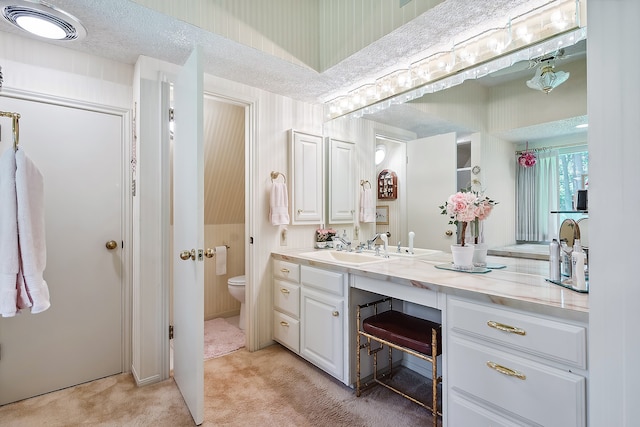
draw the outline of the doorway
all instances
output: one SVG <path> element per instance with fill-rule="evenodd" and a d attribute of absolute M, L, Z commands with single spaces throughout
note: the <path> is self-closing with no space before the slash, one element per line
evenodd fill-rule
<path fill-rule="evenodd" d="M 245 214 L 246 210 L 245 133 L 246 124 L 245 115 L 246 105 L 205 93 L 203 104 L 204 221 L 204 247 L 216 250 L 213 257 L 204 261 L 204 294 L 205 354 L 207 358 L 220 356 L 244 346 L 246 341 L 244 330 L 246 319 L 240 323 L 240 310 L 242 302 L 232 295 L 227 287 L 229 279 L 245 276 L 246 228 Z M 173 298 L 171 298 L 171 320 L 173 320 Z M 222 343 L 216 338 L 216 334 L 228 342 Z"/>

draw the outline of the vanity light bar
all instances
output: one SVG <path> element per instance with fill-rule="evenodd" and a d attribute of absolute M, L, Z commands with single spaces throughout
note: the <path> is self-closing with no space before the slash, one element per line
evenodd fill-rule
<path fill-rule="evenodd" d="M 325 116 L 330 119 L 342 116 L 364 108 L 373 108 L 378 111 L 394 104 L 405 102 L 423 95 L 450 87 L 461 83 L 468 78 L 478 78 L 511 65 L 518 61 L 531 59 L 556 50 L 560 47 L 574 44 L 586 36 L 586 28 L 582 28 L 584 36 L 576 35 L 574 30 L 580 27 L 580 0 L 559 0 L 550 2 L 526 13 L 510 19 L 505 27 L 489 29 L 473 37 L 452 45 L 451 49 L 433 54 L 414 62 L 408 67 L 396 70 L 369 83 L 325 103 Z M 552 41 L 553 47 L 550 51 L 548 46 L 540 43 L 545 40 Z M 535 49 L 523 49 L 536 44 Z M 555 37 L 566 35 L 571 33 L 571 37 Z M 426 90 L 420 93 L 425 85 L 429 86 Z M 570 38 L 576 39 L 572 44 Z"/>

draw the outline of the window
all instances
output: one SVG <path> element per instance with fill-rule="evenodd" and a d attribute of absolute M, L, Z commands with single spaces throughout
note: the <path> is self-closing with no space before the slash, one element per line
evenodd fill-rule
<path fill-rule="evenodd" d="M 558 182 L 559 210 L 574 210 L 574 196 L 578 190 L 588 189 L 588 153 L 586 145 L 567 149 L 559 150 L 558 161 Z"/>

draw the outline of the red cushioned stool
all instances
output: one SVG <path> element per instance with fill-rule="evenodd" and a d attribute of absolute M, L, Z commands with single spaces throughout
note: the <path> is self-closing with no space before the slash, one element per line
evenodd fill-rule
<path fill-rule="evenodd" d="M 381 300 L 357 306 L 357 312 L 358 334 L 357 333 L 356 395 L 360 396 L 362 389 L 377 383 L 428 409 L 433 415 L 433 425 L 437 426 L 438 416 L 442 416 L 442 412 L 438 410 L 438 384 L 442 381 L 442 377 L 437 374 L 437 356 L 442 355 L 441 334 L 441 324 L 416 317 L 401 312 L 392 310 L 390 297 Z M 424 403 L 389 384 L 387 380 L 392 377 L 393 370 L 392 349 L 396 349 L 424 360 L 430 363 L 432 368 L 432 400 L 430 404 Z M 368 355 L 373 356 L 373 378 L 371 382 L 366 384 L 361 383 L 361 369 L 360 352 L 366 348 Z M 386 344 L 388 348 L 388 370 L 382 375 L 378 373 L 377 353 L 383 349 Z M 361 321 L 361 309 L 373 307 L 374 315 Z M 388 303 L 388 310 L 378 312 L 378 306 L 384 303 Z M 377 342 L 380 346 L 376 348 L 371 347 L 371 341 Z M 366 338 L 366 342 L 362 342 L 362 338 Z"/>

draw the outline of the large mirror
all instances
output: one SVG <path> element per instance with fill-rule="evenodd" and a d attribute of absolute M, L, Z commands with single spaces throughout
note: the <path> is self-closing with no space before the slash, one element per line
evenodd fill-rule
<path fill-rule="evenodd" d="M 566 157 L 550 161 L 553 167 L 571 169 L 572 174 L 565 183 L 550 182 L 547 188 L 555 187 L 564 194 L 557 196 L 570 199 L 577 189 L 584 189 L 587 183 L 588 159 L 586 154 L 587 128 L 577 126 L 587 124 L 586 81 L 586 39 L 534 61 L 517 62 L 510 67 L 477 79 L 398 105 L 356 119 L 344 117 L 330 121 L 325 128 L 327 135 L 346 138 L 357 142 L 359 164 L 356 171 L 359 179 L 375 180 L 379 172 L 385 169 L 396 171 L 398 178 L 398 198 L 392 201 L 376 200 L 377 205 L 388 206 L 388 224 L 359 224 L 365 235 L 390 231 L 390 243 L 405 242 L 410 231 L 415 232 L 415 246 L 446 250 L 456 238 L 456 230 L 438 208 L 455 191 L 473 184 L 484 190 L 489 197 L 499 202 L 485 222 L 483 231 L 490 248 L 507 247 L 512 245 L 547 241 L 557 236 L 559 224 L 568 216 L 566 205 L 540 202 L 535 206 L 527 205 L 526 211 L 539 211 L 534 219 L 517 208 L 520 168 L 517 162 L 517 153 L 527 150 L 536 154 L 539 164 L 531 170 L 549 166 L 545 159 L 552 152 Z M 527 85 L 546 65 L 559 75 L 561 71 L 569 74 L 568 79 L 547 93 Z M 376 165 L 374 159 L 375 147 L 384 147 L 386 158 Z M 528 245 L 534 250 L 547 250 L 543 245 Z M 534 233 L 521 232 L 522 227 L 535 229 Z"/>

